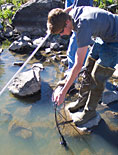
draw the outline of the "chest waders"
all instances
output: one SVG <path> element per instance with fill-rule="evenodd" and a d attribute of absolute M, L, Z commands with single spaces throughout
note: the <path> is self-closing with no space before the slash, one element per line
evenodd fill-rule
<path fill-rule="evenodd" d="M 85 104 L 84 110 L 82 112 L 78 112 L 77 116 L 75 112 L 75 116 L 73 116 L 73 117 L 75 124 L 80 125 L 80 124 L 84 124 L 85 123 L 91 119 L 96 116 L 96 108 L 99 101 L 102 95 L 106 81 L 110 78 L 115 70 L 111 68 L 107 67 L 104 67 L 96 63 L 95 63 L 94 67 L 91 73 L 91 78 L 92 76 L 90 83 L 89 90 L 90 88 L 87 100 Z"/>
<path fill-rule="evenodd" d="M 85 69 L 82 74 L 83 79 L 82 80 L 79 92 L 79 99 L 78 97 L 77 101 L 73 102 L 73 106 L 74 104 L 75 106 L 69 108 L 69 111 L 72 113 L 77 112 L 80 108 L 84 107 L 88 98 L 88 96 L 90 88 L 91 82 L 90 83 L 92 76 L 91 78 L 91 73 L 93 69 L 94 65 L 96 61 L 96 60 L 90 57 L 88 57 L 85 64 Z"/>

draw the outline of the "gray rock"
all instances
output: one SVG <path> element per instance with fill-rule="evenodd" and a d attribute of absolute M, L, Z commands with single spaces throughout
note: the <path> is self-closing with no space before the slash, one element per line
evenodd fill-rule
<path fill-rule="evenodd" d="M 13 37 L 13 30 L 12 26 L 8 25 L 7 24 L 6 29 L 4 33 L 4 36 L 7 38 Z"/>
<path fill-rule="evenodd" d="M 116 66 L 116 69 L 114 73 L 113 72 L 113 77 L 116 78 L 118 78 L 118 63 Z"/>
<path fill-rule="evenodd" d="M 51 42 L 50 47 L 52 50 L 56 50 L 59 49 L 59 45 L 60 47 L 59 43 L 55 42 L 56 43 L 52 43 Z"/>
<path fill-rule="evenodd" d="M 4 49 L 0 48 L 0 54 L 4 51 L 2 50 Z"/>
<path fill-rule="evenodd" d="M 51 49 L 50 48 L 46 48 L 45 51 L 46 54 L 50 54 L 51 53 Z"/>
<path fill-rule="evenodd" d="M 31 39 L 26 36 L 24 36 L 22 37 L 16 41 L 15 41 L 9 46 L 9 50 L 11 51 L 18 52 L 29 53 L 32 49 L 32 44 Z"/>
<path fill-rule="evenodd" d="M 37 65 L 34 65 L 31 70 L 26 71 L 21 73 L 15 78 L 14 79 L 12 83 L 11 83 L 9 87 L 9 91 L 13 94 L 19 96 L 29 96 L 35 94 L 40 91 L 41 83 L 40 72 L 41 68 L 36 66 Z"/>
<path fill-rule="evenodd" d="M 28 32 L 31 34 L 29 35 L 37 36 L 35 35 L 44 36 L 46 34 L 47 26 L 47 19 L 49 11 L 54 8 L 63 8 L 64 6 L 64 5 L 61 0 L 31 0 L 26 3 L 27 4 L 22 5 L 18 11 L 17 11 L 12 20 L 13 27 L 14 26 L 17 30 L 17 31 L 21 33 L 24 32 Z"/>
<path fill-rule="evenodd" d="M 33 45 L 31 46 L 35 48 L 43 41 L 44 37 L 41 37 L 33 40 Z M 45 41 L 47 42 L 43 42 L 45 43 L 40 47 L 42 48 L 51 46 L 49 44 L 49 42 Z"/>
<path fill-rule="evenodd" d="M 105 91 L 102 96 L 102 105 L 106 105 L 112 102 L 117 101 L 118 101 L 118 91 Z"/>

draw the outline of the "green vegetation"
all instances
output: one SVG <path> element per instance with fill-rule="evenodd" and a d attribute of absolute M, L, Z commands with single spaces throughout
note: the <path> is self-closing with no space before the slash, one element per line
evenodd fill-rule
<path fill-rule="evenodd" d="M 101 8 L 106 9 L 107 6 L 114 4 L 118 4 L 118 0 L 92 0 L 94 1 L 94 5 Z"/>
<path fill-rule="evenodd" d="M 1 48 L 3 49 L 7 49 L 11 44 L 11 43 L 7 38 L 6 40 L 2 42 Z"/>
<path fill-rule="evenodd" d="M 6 21 L 10 23 L 10 25 L 12 21 L 11 20 L 16 11 L 20 8 L 20 6 L 28 1 L 29 0 L 0 0 L 0 6 L 4 4 L 12 4 L 13 6 L 13 8 L 12 9 L 8 7 L 3 8 L 5 9 L 0 9 L 0 18 L 3 26 L 5 27 L 5 25 Z"/>
<path fill-rule="evenodd" d="M 17 6 L 16 4 L 21 3 L 19 4 L 23 4 L 27 2 L 29 0 L 0 0 L 0 5 L 7 3 L 11 3 Z"/>

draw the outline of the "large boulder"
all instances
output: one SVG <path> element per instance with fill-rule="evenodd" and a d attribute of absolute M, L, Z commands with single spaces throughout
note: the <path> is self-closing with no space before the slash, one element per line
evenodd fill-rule
<path fill-rule="evenodd" d="M 41 65 L 37 63 L 33 65 L 32 69 L 21 73 L 15 77 L 13 81 L 10 85 L 9 87 L 9 91 L 13 94 L 20 97 L 29 96 L 30 96 L 39 92 L 40 91 L 41 83 L 40 70 L 43 69 L 42 65 Z"/>
<path fill-rule="evenodd" d="M 17 11 L 12 20 L 12 23 L 16 30 L 21 33 L 26 32 L 28 32 L 30 35 L 35 36 L 39 35 L 40 36 L 44 36 L 46 34 L 47 26 L 47 19 L 49 11 L 54 8 L 63 8 L 64 6 L 64 5 L 61 0 L 31 0 L 26 3 L 27 4 L 22 5 L 20 9 Z"/>

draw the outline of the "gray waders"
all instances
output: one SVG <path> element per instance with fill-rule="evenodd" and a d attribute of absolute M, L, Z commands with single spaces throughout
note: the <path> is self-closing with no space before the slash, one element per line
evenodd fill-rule
<path fill-rule="evenodd" d="M 72 113 L 77 112 L 80 108 L 84 107 L 88 98 L 89 91 L 90 89 L 91 73 L 93 69 L 94 65 L 96 61 L 96 60 L 90 57 L 88 57 L 85 64 L 85 69 L 82 74 L 83 79 L 82 80 L 79 92 L 79 98 L 76 100 L 78 101 L 72 102 L 72 105 L 76 105 L 74 106 L 69 108 L 69 111 Z"/>
<path fill-rule="evenodd" d="M 106 81 L 111 77 L 114 71 L 114 69 L 108 67 L 104 67 L 96 63 L 95 64 L 93 70 L 91 73 L 92 79 L 91 77 L 90 88 L 87 100 L 85 104 L 86 104 L 83 111 L 82 112 L 78 112 L 77 116 L 75 112 L 75 117 L 73 113 L 73 121 L 74 121 L 76 125 L 80 125 L 85 123 L 89 121 L 91 119 L 96 116 L 96 108 L 99 101 L 102 95 Z"/>

